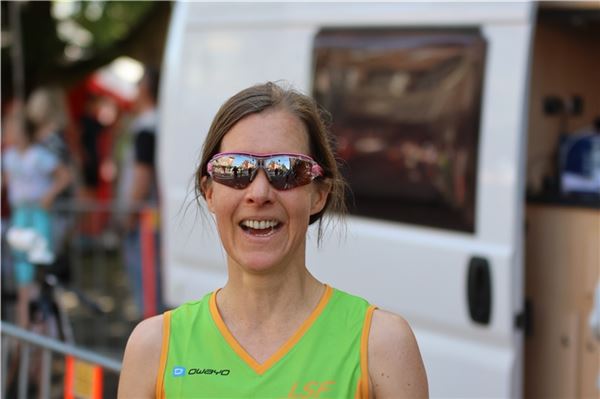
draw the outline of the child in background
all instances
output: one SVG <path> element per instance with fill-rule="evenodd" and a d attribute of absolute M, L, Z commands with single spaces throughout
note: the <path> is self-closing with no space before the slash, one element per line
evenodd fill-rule
<path fill-rule="evenodd" d="M 17 324 L 27 329 L 29 322 L 29 304 L 34 292 L 35 265 L 52 263 L 54 256 L 52 252 L 51 234 L 52 228 L 49 210 L 57 195 L 69 184 L 70 178 L 67 170 L 60 165 L 58 158 L 49 151 L 35 142 L 36 128 L 29 123 L 22 129 L 19 119 L 20 108 L 15 108 L 15 112 L 4 120 L 4 132 L 12 145 L 4 152 L 2 161 L 3 184 L 7 184 L 8 198 L 11 209 L 11 227 L 7 235 L 8 242 L 14 250 L 14 274 L 17 286 Z"/>

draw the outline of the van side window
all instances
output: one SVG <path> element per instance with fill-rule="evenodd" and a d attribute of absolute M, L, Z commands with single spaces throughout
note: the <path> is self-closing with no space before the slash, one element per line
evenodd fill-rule
<path fill-rule="evenodd" d="M 342 161 L 344 174 L 349 184 L 348 203 L 352 214 L 375 218 L 474 233 L 475 226 L 477 162 L 482 92 L 486 43 L 478 29 L 436 29 L 427 30 L 387 29 L 323 29 L 315 38 L 313 55 L 315 63 L 313 93 L 318 103 L 332 114 L 332 130 L 337 139 L 338 155 Z"/>

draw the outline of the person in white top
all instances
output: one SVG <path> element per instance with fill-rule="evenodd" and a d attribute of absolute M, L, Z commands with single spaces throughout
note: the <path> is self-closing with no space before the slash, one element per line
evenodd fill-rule
<path fill-rule="evenodd" d="M 36 128 L 30 121 L 26 121 L 24 129 L 18 121 L 20 116 L 20 107 L 17 107 L 12 115 L 8 115 L 4 122 L 4 132 L 11 147 L 4 152 L 2 161 L 3 184 L 7 185 L 8 198 L 11 209 L 11 227 L 7 234 L 7 241 L 13 249 L 15 278 L 18 289 L 17 298 L 17 324 L 27 329 L 29 322 L 29 302 L 33 293 L 35 270 L 34 265 L 47 265 L 53 262 L 51 217 L 49 211 L 57 195 L 65 189 L 70 182 L 69 173 L 61 165 L 57 157 L 34 140 Z"/>

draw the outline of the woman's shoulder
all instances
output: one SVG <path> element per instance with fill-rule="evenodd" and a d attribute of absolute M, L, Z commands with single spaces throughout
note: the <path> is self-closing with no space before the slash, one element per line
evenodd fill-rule
<path fill-rule="evenodd" d="M 408 322 L 401 316 L 385 310 L 376 309 L 373 313 L 369 339 L 369 372 L 376 397 L 392 397 L 399 392 L 403 392 L 402 397 L 427 397 L 428 393 L 426 373 L 415 336 Z"/>
<path fill-rule="evenodd" d="M 407 344 L 411 337 L 414 338 L 410 324 L 401 316 L 389 311 L 377 308 L 373 311 L 371 333 L 378 343 L 381 338 L 382 343 L 390 342 L 389 339 L 394 339 L 399 340 L 398 344 Z"/>
<path fill-rule="evenodd" d="M 164 315 L 158 315 L 142 321 L 135 327 L 128 340 L 125 350 L 119 385 L 119 397 L 125 398 L 134 397 L 151 397 L 153 393 L 160 363 L 160 358 L 162 350 Z"/>
<path fill-rule="evenodd" d="M 133 345 L 136 348 L 140 347 L 149 349 L 150 347 L 162 345 L 163 326 L 165 315 L 161 313 L 161 315 L 154 316 L 146 319 L 137 324 L 130 336 L 127 346 Z"/>

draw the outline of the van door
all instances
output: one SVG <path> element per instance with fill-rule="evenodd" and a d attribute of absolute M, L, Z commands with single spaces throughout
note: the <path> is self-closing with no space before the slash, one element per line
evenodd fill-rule
<path fill-rule="evenodd" d="M 523 307 L 522 249 L 523 223 L 523 179 L 529 51 L 532 9 L 528 3 L 346 4 L 246 4 L 231 6 L 218 4 L 178 3 L 174 12 L 164 70 L 161 103 L 160 169 L 163 194 L 166 300 L 171 305 L 198 298 L 226 281 L 225 258 L 208 211 L 199 216 L 185 206 L 193 197 L 191 176 L 212 117 L 227 97 L 254 83 L 282 79 L 329 104 L 333 119 L 332 129 L 338 139 L 356 201 L 343 229 L 327 230 L 321 245 L 317 246 L 317 230 L 311 229 L 307 265 L 318 278 L 338 288 L 360 295 L 382 308 L 399 313 L 408 319 L 416 334 L 427 368 L 431 397 L 521 397 L 522 333 L 517 326 Z M 379 57 L 366 54 L 365 42 L 374 44 Z M 444 35 L 454 37 L 449 44 L 440 39 Z M 435 91 L 441 81 L 448 90 Z"/>

